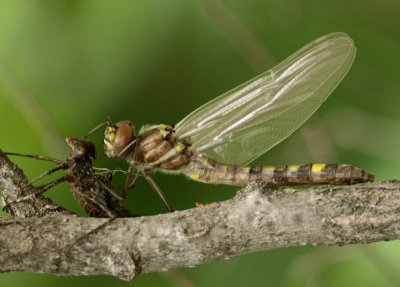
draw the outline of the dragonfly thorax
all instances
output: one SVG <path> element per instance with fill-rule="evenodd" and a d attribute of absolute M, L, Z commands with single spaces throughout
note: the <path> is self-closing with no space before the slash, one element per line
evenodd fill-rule
<path fill-rule="evenodd" d="M 143 127 L 136 138 L 130 121 L 126 120 L 121 120 L 114 125 L 110 123 L 105 130 L 104 135 L 104 148 L 106 156 L 112 158 L 116 158 L 130 162 L 134 166 L 141 166 L 147 170 L 160 168 L 166 170 L 176 170 L 186 166 L 192 156 L 191 148 L 189 143 L 180 141 L 176 138 L 173 126 L 161 124 L 162 125 L 147 126 Z"/>
<path fill-rule="evenodd" d="M 137 154 L 138 155 L 135 159 L 147 169 L 158 168 L 166 170 L 178 170 L 187 164 L 190 160 L 192 156 L 191 148 L 189 143 L 185 143 L 176 138 L 173 126 L 161 124 L 162 125 L 151 126 L 147 128 L 140 134 L 138 139 Z"/>

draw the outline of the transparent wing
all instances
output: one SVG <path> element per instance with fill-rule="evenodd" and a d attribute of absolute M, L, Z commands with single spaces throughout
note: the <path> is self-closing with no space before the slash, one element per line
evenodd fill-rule
<path fill-rule="evenodd" d="M 179 139 L 185 139 L 191 142 L 194 149 L 197 153 L 206 155 L 218 161 L 228 164 L 244 164 L 261 155 L 287 137 L 307 120 L 318 108 L 343 78 L 349 69 L 354 59 L 356 51 L 352 39 L 343 33 L 332 33 L 313 41 L 270 70 L 214 99 L 194 111 L 176 125 L 176 134 Z"/>

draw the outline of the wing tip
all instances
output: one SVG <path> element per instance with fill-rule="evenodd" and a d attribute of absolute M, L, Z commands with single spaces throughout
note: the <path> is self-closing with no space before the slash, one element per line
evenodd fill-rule
<path fill-rule="evenodd" d="M 323 36 L 319 38 L 314 41 L 315 44 L 325 42 L 332 45 L 341 46 L 341 47 L 346 46 L 348 51 L 350 51 L 348 53 L 349 55 L 354 54 L 353 58 L 354 57 L 356 52 L 356 47 L 355 47 L 353 39 L 347 34 L 343 32 L 334 32 Z"/>
<path fill-rule="evenodd" d="M 352 46 L 354 46 L 354 42 L 353 40 L 347 33 L 343 32 L 333 32 L 328 34 L 327 34 L 316 39 L 315 42 L 321 42 L 331 40 L 336 40 L 334 41 L 341 40 L 342 40 L 349 43 Z"/>

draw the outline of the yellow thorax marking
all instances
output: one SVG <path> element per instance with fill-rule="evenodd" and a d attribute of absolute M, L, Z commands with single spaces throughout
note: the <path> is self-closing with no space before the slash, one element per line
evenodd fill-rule
<path fill-rule="evenodd" d="M 105 145 L 106 145 L 108 149 L 112 150 L 113 149 L 113 145 L 109 142 L 106 140 L 103 141 Z"/>
<path fill-rule="evenodd" d="M 199 175 L 197 174 L 191 174 L 190 177 L 191 178 L 195 180 L 199 178 Z"/>
<path fill-rule="evenodd" d="M 213 169 L 213 168 L 208 162 L 209 159 L 206 157 L 205 156 L 203 163 L 203 167 L 202 172 L 203 176 L 206 172 L 206 169 Z"/>
<path fill-rule="evenodd" d="M 311 171 L 314 172 L 321 172 L 321 170 L 327 165 L 323 164 L 313 164 L 312 167 Z"/>
<path fill-rule="evenodd" d="M 114 140 L 115 136 L 115 134 L 113 131 L 112 134 L 111 132 L 109 136 L 111 140 Z"/>
<path fill-rule="evenodd" d="M 158 165 L 160 162 L 160 160 L 155 161 L 148 164 L 151 166 Z"/>
<path fill-rule="evenodd" d="M 164 138 L 169 134 L 167 133 L 170 133 L 165 130 L 166 126 L 163 124 L 162 124 L 158 127 L 160 127 L 160 133 L 161 133 L 163 138 Z"/>
<path fill-rule="evenodd" d="M 182 149 L 182 145 L 178 144 L 177 144 L 175 148 L 179 153 Z"/>

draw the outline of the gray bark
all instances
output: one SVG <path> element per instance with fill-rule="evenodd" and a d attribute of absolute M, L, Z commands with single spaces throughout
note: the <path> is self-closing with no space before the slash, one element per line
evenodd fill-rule
<path fill-rule="evenodd" d="M 400 181 L 389 181 L 347 186 L 323 186 L 304 189 L 282 188 L 252 184 L 239 191 L 235 197 L 229 200 L 203 207 L 153 216 L 130 218 L 102 219 L 96 218 L 81 218 L 52 206 L 48 200 L 38 197 L 37 202 L 47 201 L 36 209 L 25 207 L 37 204 L 35 199 L 19 203 L 13 207 L 14 216 L 24 217 L 47 214 L 43 217 L 18 218 L 10 217 L 0 219 L 0 272 L 23 271 L 50 273 L 61 275 L 79 275 L 106 274 L 113 275 L 125 280 L 130 280 L 139 274 L 186 266 L 193 266 L 207 262 L 256 251 L 304 245 L 334 245 L 361 244 L 378 241 L 398 239 L 400 235 Z M 24 177 L 0 152 L 0 199 L 2 203 L 9 202 L 9 195 L 20 191 L 21 182 Z"/>

